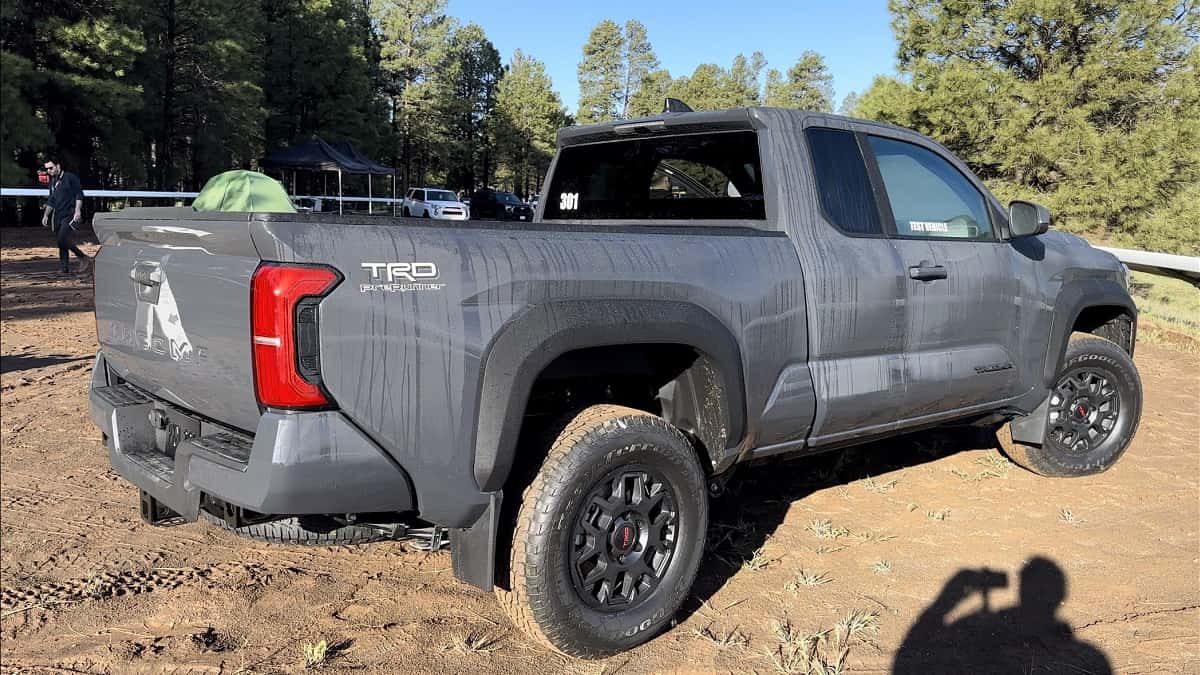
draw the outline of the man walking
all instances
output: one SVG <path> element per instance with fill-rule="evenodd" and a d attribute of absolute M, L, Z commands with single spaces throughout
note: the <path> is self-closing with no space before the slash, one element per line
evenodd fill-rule
<path fill-rule="evenodd" d="M 90 258 L 72 242 L 71 237 L 75 225 L 82 221 L 83 194 L 78 177 L 75 174 L 63 171 L 60 163 L 55 159 L 48 159 L 44 164 L 44 168 L 50 178 L 48 201 L 42 221 L 43 226 L 49 226 L 56 236 L 62 274 L 70 274 L 69 253 L 73 251 L 80 260 L 79 273 L 87 272 L 90 264 Z"/>

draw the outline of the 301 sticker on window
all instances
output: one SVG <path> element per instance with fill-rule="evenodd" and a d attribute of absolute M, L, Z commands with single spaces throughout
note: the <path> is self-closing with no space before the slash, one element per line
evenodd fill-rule
<path fill-rule="evenodd" d="M 572 210 L 577 210 L 579 206 L 579 193 L 565 192 L 560 194 L 560 198 L 559 209 L 563 211 Z"/>

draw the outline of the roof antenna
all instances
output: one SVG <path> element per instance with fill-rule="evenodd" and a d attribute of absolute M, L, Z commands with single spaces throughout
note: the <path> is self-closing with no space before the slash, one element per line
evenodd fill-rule
<path fill-rule="evenodd" d="M 664 104 L 663 113 L 694 112 L 692 108 L 682 101 L 676 98 L 666 97 Z"/>

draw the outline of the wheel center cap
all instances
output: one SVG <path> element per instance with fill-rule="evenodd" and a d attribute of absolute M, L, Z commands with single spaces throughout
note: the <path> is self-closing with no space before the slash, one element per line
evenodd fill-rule
<path fill-rule="evenodd" d="M 1090 411 L 1088 404 L 1083 402 L 1080 402 L 1076 404 L 1074 412 L 1078 417 L 1083 418 L 1087 417 Z"/>
<path fill-rule="evenodd" d="M 615 524 L 611 538 L 611 545 L 613 552 L 619 555 L 624 555 L 630 552 L 633 548 L 638 539 L 638 529 L 635 523 L 622 519 Z"/>

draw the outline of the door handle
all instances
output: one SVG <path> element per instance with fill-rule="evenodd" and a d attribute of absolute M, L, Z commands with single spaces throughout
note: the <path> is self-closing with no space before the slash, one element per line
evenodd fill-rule
<path fill-rule="evenodd" d="M 947 278 L 947 271 L 945 267 L 941 265 L 934 265 L 928 261 L 921 261 L 918 266 L 913 266 L 908 268 L 910 278 L 916 280 L 927 281 Z"/>

